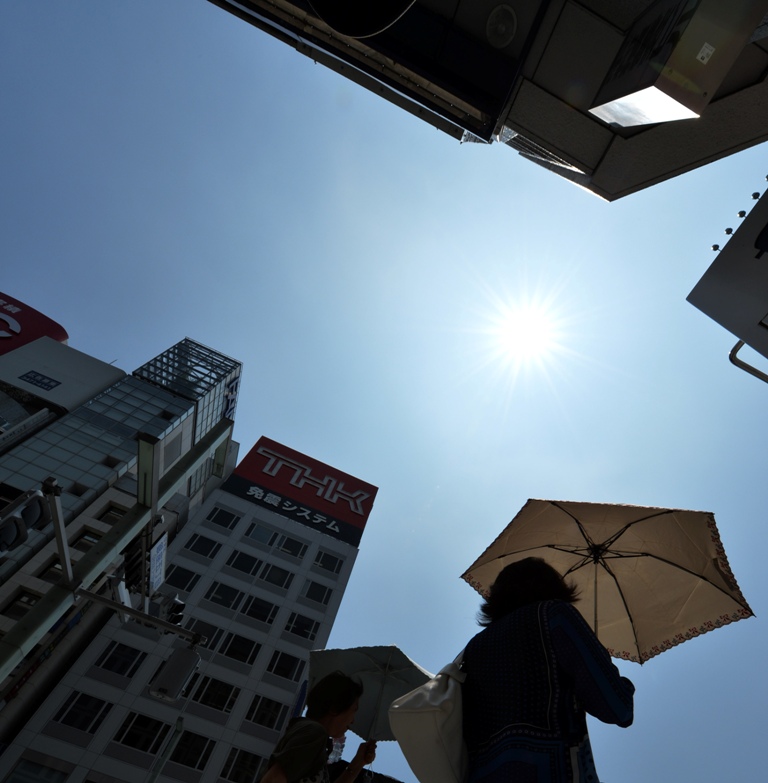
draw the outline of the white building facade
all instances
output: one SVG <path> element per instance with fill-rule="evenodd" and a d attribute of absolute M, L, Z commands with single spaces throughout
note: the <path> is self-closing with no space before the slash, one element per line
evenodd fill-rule
<path fill-rule="evenodd" d="M 129 375 L 70 348 L 59 339 L 43 336 L 0 355 L 0 675 L 0 783 L 125 783 L 154 780 L 255 782 L 288 718 L 301 708 L 306 690 L 309 651 L 326 645 L 377 488 L 263 437 L 235 468 L 237 448 L 231 438 L 241 364 L 187 338 Z M 187 637 L 166 632 L 128 612 L 127 606 L 182 625 Z M 154 444 L 154 488 L 137 455 L 141 439 Z M 57 490 L 42 496 L 35 491 L 54 478 Z M 57 518 L 67 545 L 56 540 Z"/>

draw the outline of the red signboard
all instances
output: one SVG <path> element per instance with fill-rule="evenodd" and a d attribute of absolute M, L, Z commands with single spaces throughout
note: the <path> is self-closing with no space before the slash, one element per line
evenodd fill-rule
<path fill-rule="evenodd" d="M 5 294 L 0 293 L 0 354 L 7 353 L 23 345 L 45 336 L 49 337 L 60 342 L 67 342 L 68 334 L 59 324 L 36 310 Z"/>
<path fill-rule="evenodd" d="M 358 545 L 378 489 L 369 484 L 263 436 L 239 464 L 232 475 L 223 485 L 224 490 L 246 498 L 257 504 L 352 544 Z"/>

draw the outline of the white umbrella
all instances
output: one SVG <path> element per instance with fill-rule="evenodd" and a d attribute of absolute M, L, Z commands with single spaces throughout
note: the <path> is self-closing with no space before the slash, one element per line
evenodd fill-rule
<path fill-rule="evenodd" d="M 389 725 L 388 709 L 392 701 L 429 680 L 432 675 L 412 661 L 397 646 L 370 646 L 356 648 L 310 651 L 309 690 L 316 682 L 332 672 L 340 671 L 360 683 L 364 687 L 358 710 L 351 728 L 359 736 L 365 740 L 395 740 Z"/>

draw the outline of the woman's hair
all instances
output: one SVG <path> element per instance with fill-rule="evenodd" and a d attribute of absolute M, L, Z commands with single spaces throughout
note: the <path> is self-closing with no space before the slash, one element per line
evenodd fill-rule
<path fill-rule="evenodd" d="M 363 686 L 340 671 L 336 671 L 320 679 L 309 692 L 306 703 L 307 707 L 307 717 L 314 720 L 322 719 L 327 716 L 343 713 L 350 708 L 363 692 Z"/>
<path fill-rule="evenodd" d="M 573 604 L 579 596 L 576 587 L 566 582 L 558 572 L 541 558 L 529 557 L 506 566 L 499 574 L 490 589 L 487 598 L 480 608 L 478 622 L 481 626 L 486 626 L 523 606 L 541 601 L 557 599 Z"/>

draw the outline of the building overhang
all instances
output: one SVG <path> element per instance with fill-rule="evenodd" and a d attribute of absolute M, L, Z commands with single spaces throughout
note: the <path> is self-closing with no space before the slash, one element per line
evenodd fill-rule
<path fill-rule="evenodd" d="M 754 145 L 768 139 L 768 51 L 767 0 L 664 0 L 656 3 L 645 0 L 416 0 L 391 24 L 376 34 L 358 38 L 343 35 L 326 23 L 309 2 L 281 0 L 209 0 L 215 4 L 458 139 L 501 143 L 607 200 L 617 199 Z M 644 120 L 660 118 L 646 112 L 642 124 L 623 127 L 611 122 L 612 114 L 595 110 L 612 103 L 614 115 L 650 96 L 676 110 L 671 121 L 645 124 Z M 642 79 L 629 80 L 621 65 L 638 36 L 649 44 L 646 58 L 635 56 Z M 711 22 L 712 8 L 729 12 L 728 22 Z M 689 64 L 708 75 L 693 85 Z M 661 67 L 662 73 L 649 81 L 647 74 Z M 345 5 L 339 0 L 325 0 L 325 4 Z M 700 59 L 688 64 L 690 51 Z"/>

